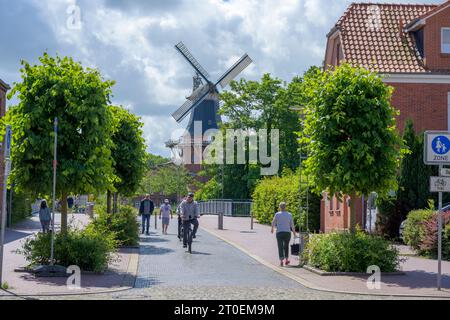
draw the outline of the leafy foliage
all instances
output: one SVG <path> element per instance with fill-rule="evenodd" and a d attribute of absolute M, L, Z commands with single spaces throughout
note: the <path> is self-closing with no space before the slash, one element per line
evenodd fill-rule
<path fill-rule="evenodd" d="M 91 228 L 84 230 L 68 230 L 67 234 L 59 233 L 55 234 L 55 249 L 54 253 L 55 263 L 66 267 L 73 265 L 79 266 L 83 271 L 104 272 L 113 258 L 113 254 L 117 245 L 113 235 L 97 232 Z M 18 251 L 23 254 L 28 262 L 32 265 L 50 264 L 50 248 L 51 236 L 49 233 L 45 234 L 39 233 L 33 238 L 27 238 L 22 249 Z"/>
<path fill-rule="evenodd" d="M 378 225 L 381 233 L 391 238 L 397 238 L 400 224 L 407 218 L 409 211 L 427 208 L 430 199 L 437 200 L 435 194 L 431 194 L 429 190 L 429 177 L 437 174 L 436 167 L 425 165 L 423 161 L 424 139 L 424 135 L 415 133 L 413 122 L 407 121 L 403 136 L 405 147 L 409 148 L 409 153 L 404 156 L 401 163 L 400 170 L 397 175 L 398 185 L 398 191 L 395 197 L 384 198 L 379 201 L 380 216 L 380 220 Z"/>
<path fill-rule="evenodd" d="M 296 226 L 300 225 L 299 182 L 299 173 L 294 173 L 286 169 L 282 177 L 277 177 L 265 178 L 258 183 L 253 194 L 253 209 L 255 217 L 260 223 L 269 224 L 272 222 L 275 213 L 279 211 L 278 207 L 280 202 L 286 202 L 288 211 L 292 213 Z M 310 231 L 318 231 L 320 228 L 320 208 L 321 198 L 315 194 L 309 193 L 309 203 L 310 207 L 309 211 L 308 222 Z M 305 182 L 302 189 L 303 190 L 301 198 L 302 202 L 302 206 L 306 206 L 306 190 L 307 186 Z M 307 230 L 307 219 L 305 211 L 303 211 L 301 225 L 303 230 Z"/>
<path fill-rule="evenodd" d="M 86 228 L 93 232 L 99 232 L 107 235 L 112 234 L 119 245 L 124 246 L 136 246 L 139 241 L 139 225 L 137 221 L 138 211 L 134 208 L 130 206 L 121 206 L 116 214 L 107 214 L 105 206 L 100 206 L 95 209 L 97 215 L 93 222 Z"/>
<path fill-rule="evenodd" d="M 46 53 L 39 59 L 40 65 L 32 65 L 22 60 L 22 83 L 15 83 L 9 95 L 10 99 L 16 94 L 20 102 L 8 111 L 5 122 L 10 123 L 13 131 L 12 158 L 12 168 L 11 179 L 19 190 L 36 191 L 46 194 L 52 194 L 52 172 L 54 132 L 53 124 L 56 116 L 58 120 L 58 161 L 57 192 L 62 199 L 69 193 L 86 194 L 108 189 L 114 179 L 111 152 L 112 142 L 111 137 L 114 126 L 114 119 L 108 107 L 113 82 L 103 80 L 99 71 L 87 68 L 67 57 L 51 57 Z M 67 226 L 67 208 L 63 204 L 62 230 L 65 231 Z"/>
<path fill-rule="evenodd" d="M 424 229 L 424 235 L 420 244 L 420 248 L 419 252 L 423 255 L 432 257 L 437 259 L 438 245 L 438 232 L 439 216 L 436 212 L 429 220 L 425 220 L 422 224 Z M 444 230 L 443 235 L 443 242 L 442 253 L 444 259 L 450 259 L 450 251 L 445 251 L 448 246 L 450 238 L 448 238 L 448 228 L 450 225 L 450 212 L 445 212 L 442 216 Z"/>
<path fill-rule="evenodd" d="M 328 272 L 357 272 L 366 273 L 368 267 L 374 265 L 379 266 L 382 272 L 396 272 L 400 262 L 398 250 L 389 242 L 381 237 L 372 236 L 359 231 L 355 233 L 336 233 L 311 235 L 304 253 L 304 259 L 312 266 Z"/>
<path fill-rule="evenodd" d="M 195 185 L 196 183 L 193 178 L 184 167 L 168 164 L 170 165 L 162 165 L 149 169 L 142 180 L 140 187 L 141 192 L 151 194 L 160 193 L 168 196 L 173 195 L 182 195 L 188 192 L 189 187 Z"/>
<path fill-rule="evenodd" d="M 425 236 L 425 227 L 424 223 L 432 218 L 434 214 L 434 210 L 417 210 L 409 213 L 405 226 L 404 231 L 403 231 L 405 243 L 415 250 L 420 251 L 420 247 L 424 240 Z"/>
<path fill-rule="evenodd" d="M 396 131 L 395 117 L 397 113 L 390 103 L 392 92 L 392 88 L 385 85 L 378 75 L 362 68 L 354 68 L 349 65 L 345 64 L 332 70 L 323 71 L 317 70 L 310 73 L 305 77 L 303 85 L 305 112 L 304 130 L 300 134 L 303 142 L 308 148 L 309 157 L 305 162 L 306 170 L 309 175 L 317 192 L 327 190 L 329 194 L 342 193 L 355 197 L 376 192 L 380 195 L 388 194 L 390 190 L 397 188 L 396 174 L 403 150 L 401 140 Z M 351 222 L 352 230 L 355 230 L 356 218 L 352 213 Z"/>
<path fill-rule="evenodd" d="M 146 146 L 142 128 L 143 124 L 139 118 L 122 107 L 112 106 L 111 110 L 117 122 L 117 126 L 112 137 L 114 145 L 112 149 L 112 156 L 114 160 L 114 172 L 118 178 L 115 184 L 116 190 L 121 194 L 127 196 L 133 195 L 138 188 L 142 180 L 146 168 L 147 162 Z"/>

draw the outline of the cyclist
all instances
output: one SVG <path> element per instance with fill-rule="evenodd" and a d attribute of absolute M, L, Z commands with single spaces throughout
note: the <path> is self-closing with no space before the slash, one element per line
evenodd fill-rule
<path fill-rule="evenodd" d="M 186 200 L 188 198 L 185 196 L 183 196 L 181 201 L 179 205 L 177 207 L 176 212 L 178 219 L 178 237 L 180 241 L 182 240 L 183 236 L 181 233 L 182 229 L 182 225 L 181 210 L 181 206 L 182 202 Z"/>
<path fill-rule="evenodd" d="M 192 224 L 194 227 L 192 236 L 194 240 L 196 238 L 196 234 L 199 226 L 198 218 L 200 218 L 198 203 L 194 199 L 194 193 L 189 193 L 188 197 L 181 203 L 180 208 L 181 218 L 183 222 L 183 230 L 184 228 L 183 237 L 183 247 L 186 248 L 188 239 L 188 230 Z"/>

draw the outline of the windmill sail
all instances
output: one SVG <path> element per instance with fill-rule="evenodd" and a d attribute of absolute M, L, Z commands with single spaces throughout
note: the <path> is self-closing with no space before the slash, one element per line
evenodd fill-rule
<path fill-rule="evenodd" d="M 253 62 L 251 58 L 246 54 L 232 66 L 219 80 L 217 83 L 223 88 L 224 88 L 229 85 L 229 83 L 233 80 L 246 68 Z"/>
<path fill-rule="evenodd" d="M 185 45 L 181 42 L 174 47 L 184 56 L 184 57 L 199 74 L 203 77 L 205 81 L 209 82 L 209 77 L 210 77 L 208 73 L 193 56 Z"/>
<path fill-rule="evenodd" d="M 172 114 L 173 118 L 178 122 L 181 122 L 191 110 L 198 106 L 207 96 L 210 92 L 210 86 L 207 84 L 200 88 L 195 91 L 193 95 L 189 98 L 189 100 L 184 103 L 177 111 Z"/>

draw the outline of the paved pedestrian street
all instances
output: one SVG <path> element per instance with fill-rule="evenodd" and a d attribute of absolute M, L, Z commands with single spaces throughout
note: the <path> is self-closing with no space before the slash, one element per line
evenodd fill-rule
<path fill-rule="evenodd" d="M 167 236 L 161 234 L 159 230 L 152 230 L 151 236 L 141 236 L 141 243 L 138 272 L 135 283 L 135 288 L 130 290 L 101 294 L 28 297 L 32 299 L 102 300 L 296 300 L 341 299 L 345 300 L 360 299 L 389 299 L 389 297 L 382 297 L 342 294 L 311 290 L 263 265 L 227 243 L 200 229 L 197 238 L 193 244 L 193 253 L 189 254 L 182 246 L 176 235 L 176 220 L 173 220 Z M 17 297 L 11 296 L 4 299 L 26 299 L 26 297 Z"/>

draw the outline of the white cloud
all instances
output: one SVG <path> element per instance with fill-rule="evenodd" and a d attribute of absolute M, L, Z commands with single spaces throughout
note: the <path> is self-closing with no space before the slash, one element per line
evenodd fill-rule
<path fill-rule="evenodd" d="M 53 52 L 70 55 L 85 65 L 99 68 L 103 75 L 114 78 L 117 82 L 115 89 L 115 103 L 122 103 L 144 118 L 146 138 L 152 151 L 160 154 L 169 155 L 164 143 L 175 129 L 184 127 L 174 122 L 170 115 L 184 102 L 184 97 L 191 92 L 193 70 L 172 47 L 179 41 L 184 41 L 199 61 L 210 73 L 214 81 L 246 51 L 255 61 L 242 75 L 250 79 L 257 79 L 267 72 L 286 80 L 305 71 L 310 65 L 322 63 L 326 42 L 326 35 L 351 1 L 347 0 L 334 1 L 324 0 L 195 0 L 164 1 L 68 0 L 30 0 L 37 14 L 53 33 L 46 43 L 36 44 L 40 48 L 48 48 Z M 67 8 L 75 3 L 81 7 L 82 30 L 71 30 L 67 28 Z M 10 23 L 12 32 L 27 16 Z M 9 45 L 19 47 L 24 44 L 22 40 Z M 30 38 L 39 31 L 29 28 Z M 14 2 L 9 6 L 19 5 Z M 4 13 L 0 11 L 0 19 Z"/>

